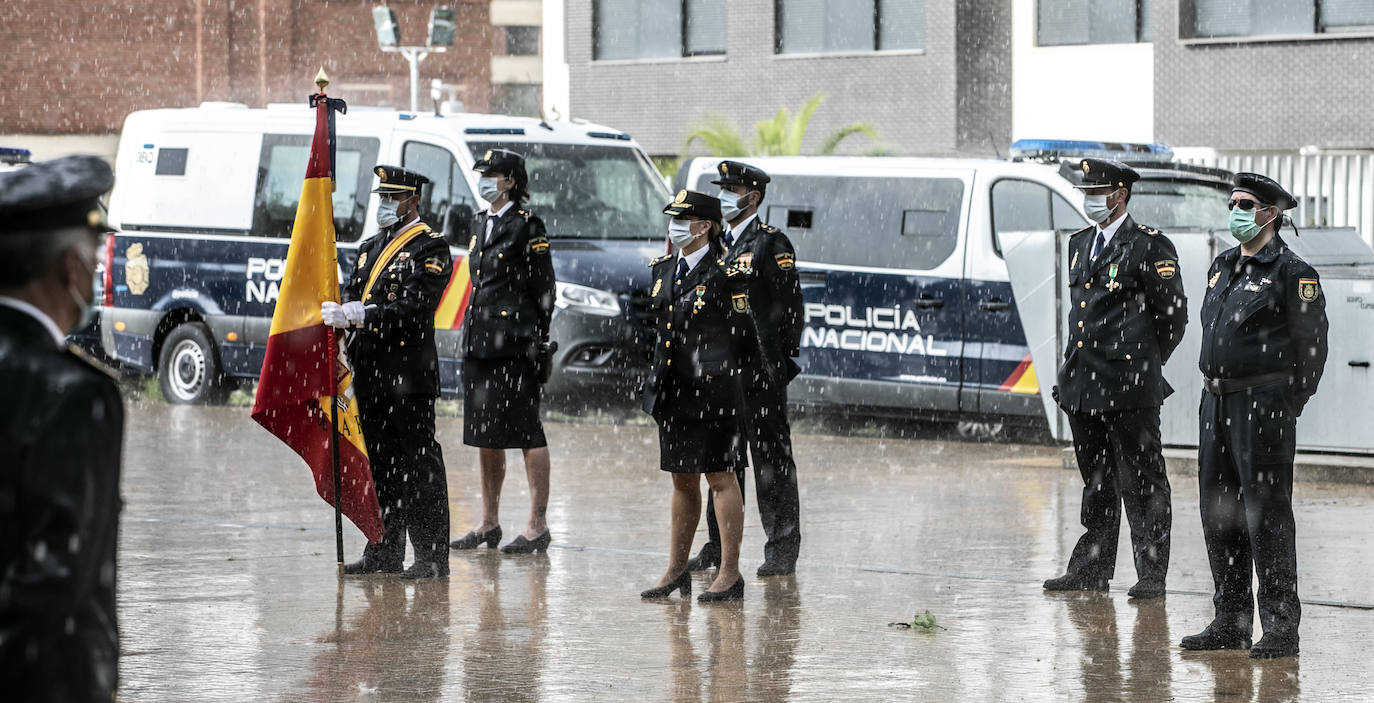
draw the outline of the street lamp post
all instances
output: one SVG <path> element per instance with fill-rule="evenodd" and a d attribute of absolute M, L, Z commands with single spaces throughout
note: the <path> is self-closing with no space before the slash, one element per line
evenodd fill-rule
<path fill-rule="evenodd" d="M 372 11 L 380 49 L 384 52 L 401 54 L 409 63 L 410 85 L 410 112 L 418 112 L 419 63 L 432 53 L 445 53 L 448 46 L 452 45 L 456 19 L 456 12 L 450 7 L 436 7 L 432 9 L 429 22 L 429 30 L 426 46 L 401 46 L 398 26 L 394 11 L 387 7 L 377 6 Z"/>

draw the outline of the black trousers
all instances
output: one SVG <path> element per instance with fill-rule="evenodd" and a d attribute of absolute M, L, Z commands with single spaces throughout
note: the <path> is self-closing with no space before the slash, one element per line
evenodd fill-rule
<path fill-rule="evenodd" d="M 764 549 L 765 561 L 794 565 L 798 557 L 801 539 L 799 509 L 799 493 L 788 418 L 786 388 L 782 387 L 746 393 L 745 402 L 749 417 L 745 429 L 754 471 L 755 485 L 761 521 L 767 538 Z M 707 497 L 706 516 L 709 537 L 707 548 L 714 547 L 719 553 L 720 541 L 719 530 L 714 511 L 713 498 Z M 742 468 L 736 472 L 744 496 L 745 476 Z"/>
<path fill-rule="evenodd" d="M 1259 615 L 1264 632 L 1296 638 L 1301 612 L 1298 594 L 1292 490 L 1296 419 L 1287 398 L 1287 384 L 1282 383 L 1219 396 L 1202 392 L 1199 446 L 1199 474 L 1200 506 L 1204 534 L 1214 585 L 1214 604 L 1216 616 L 1249 633 L 1254 609 L 1251 574 L 1253 568 L 1259 583 L 1258 597 Z"/>
<path fill-rule="evenodd" d="M 449 546 L 449 513 L 445 469 L 440 446 L 435 438 L 434 397 L 418 395 L 381 396 L 359 395 L 360 419 L 384 524 L 384 536 L 380 543 L 366 546 L 364 557 L 386 568 L 398 567 L 403 563 L 407 533 L 411 542 L 417 562 L 447 563 Z"/>
<path fill-rule="evenodd" d="M 1114 576 L 1122 508 L 1129 524 L 1135 565 L 1139 580 L 1164 583 L 1168 568 L 1171 533 L 1171 494 L 1162 453 L 1159 408 L 1151 407 L 1099 413 L 1068 413 L 1075 453 L 1084 485 L 1080 518 L 1086 531 L 1074 548 L 1067 571 L 1090 578 L 1110 579 Z"/>

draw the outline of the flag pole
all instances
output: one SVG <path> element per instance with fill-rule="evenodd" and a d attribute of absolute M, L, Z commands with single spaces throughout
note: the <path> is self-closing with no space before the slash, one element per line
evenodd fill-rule
<path fill-rule="evenodd" d="M 330 395 L 330 437 L 333 485 L 337 569 L 342 576 L 344 564 L 342 514 L 342 487 L 338 430 L 338 398 Z M 325 92 L 329 80 L 322 67 L 314 80 L 318 88 L 318 94 L 310 96 L 309 103 L 312 108 L 325 110 L 328 117 L 328 128 L 331 192 L 334 186 L 335 154 L 334 109 L 343 109 L 343 100 L 334 101 L 327 99 Z M 328 332 L 328 357 L 326 361 L 332 371 L 338 362 L 338 330 L 331 327 Z M 330 373 L 333 380 L 333 392 L 337 394 L 337 375 Z M 337 271 L 337 248 L 333 257 Z"/>

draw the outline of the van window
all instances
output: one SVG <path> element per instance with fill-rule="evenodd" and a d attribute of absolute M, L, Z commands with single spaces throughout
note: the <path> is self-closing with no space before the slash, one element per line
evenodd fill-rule
<path fill-rule="evenodd" d="M 448 149 L 427 143 L 410 141 L 405 144 L 402 151 L 402 166 L 427 177 L 432 182 L 423 188 L 419 212 L 422 220 L 449 236 L 454 235 L 453 228 L 459 224 L 450 219 L 450 211 L 455 204 L 461 206 L 452 216 L 462 218 L 464 226 L 474 213 L 474 199 L 453 155 Z"/>
<path fill-rule="evenodd" d="M 667 223 L 662 211 L 670 197 L 657 172 L 640 151 L 630 146 L 612 146 L 538 143 L 472 142 L 468 145 L 475 159 L 494 147 L 508 149 L 525 156 L 531 196 L 528 207 L 544 221 L 550 237 L 588 239 L 661 239 Z"/>
<path fill-rule="evenodd" d="M 186 172 L 188 148 L 159 148 L 155 170 L 155 175 L 165 175 L 184 176 Z"/>
<path fill-rule="evenodd" d="M 991 198 L 994 249 L 1001 255 L 1000 234 L 1011 232 L 1038 232 L 1058 230 L 1077 230 L 1086 223 L 1074 207 L 1045 185 L 1036 182 L 1014 179 L 1004 179 L 996 182 L 992 187 Z"/>
<path fill-rule="evenodd" d="M 310 151 L 311 135 L 278 135 L 268 134 L 263 136 L 251 234 L 255 236 L 289 238 L 295 217 Z M 338 137 L 335 162 L 335 190 L 333 196 L 333 213 L 337 241 L 356 241 L 361 235 L 379 143 L 376 138 Z"/>
<path fill-rule="evenodd" d="M 958 178 L 891 178 L 775 175 L 766 192 L 764 220 L 784 230 L 803 261 L 827 264 L 926 270 L 939 266 L 955 250 L 965 184 Z M 712 194 L 719 188 L 709 184 L 715 174 L 706 173 L 697 188 Z"/>

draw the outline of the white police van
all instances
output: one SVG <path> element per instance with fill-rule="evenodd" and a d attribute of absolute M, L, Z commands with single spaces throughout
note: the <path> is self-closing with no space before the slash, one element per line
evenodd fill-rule
<path fill-rule="evenodd" d="M 1037 374 L 1001 243 L 1016 234 L 1036 231 L 1066 234 L 1086 226 L 1075 160 L 1059 160 L 1071 155 L 1115 158 L 1133 163 L 1142 173 L 1129 208 L 1136 220 L 1171 233 L 1206 231 L 1224 211 L 1230 185 L 1228 172 L 1172 163 L 1167 146 L 1023 141 L 1013 146 L 1014 159 L 862 157 L 775 157 L 741 158 L 771 174 L 761 217 L 786 232 L 797 249 L 805 306 L 800 375 L 788 391 L 794 404 L 857 409 L 870 414 L 972 419 L 982 422 L 1022 421 L 1042 425 L 1054 412 L 1043 370 Z M 686 187 L 710 191 L 717 158 L 696 158 L 685 165 L 678 178 Z"/>
<path fill-rule="evenodd" d="M 110 198 L 110 221 L 117 229 L 105 246 L 100 342 L 108 357 L 134 370 L 157 373 L 166 398 L 181 404 L 221 399 L 233 381 L 256 378 L 260 370 L 313 131 L 314 114 L 304 103 L 252 109 L 237 104 L 211 103 L 195 108 L 140 111 L 126 118 L 116 161 L 116 186 Z M 647 260 L 663 252 L 661 208 L 670 196 L 649 159 L 627 134 L 599 125 L 484 114 L 429 115 L 353 106 L 337 118 L 335 219 L 342 279 L 352 269 L 359 241 L 375 233 L 374 165 L 396 164 L 429 177 L 421 206 L 422 218 L 444 234 L 455 255 L 454 275 L 436 313 L 443 390 L 459 390 L 458 336 L 469 287 L 464 259 L 473 211 L 486 206 L 475 195 L 474 158 L 494 147 L 510 148 L 526 156 L 532 196 L 529 207 L 544 220 L 552 241 L 558 292 L 551 336 L 560 343 L 550 392 L 579 398 L 594 390 L 629 393 L 652 340 L 638 296 L 647 285 Z"/>

